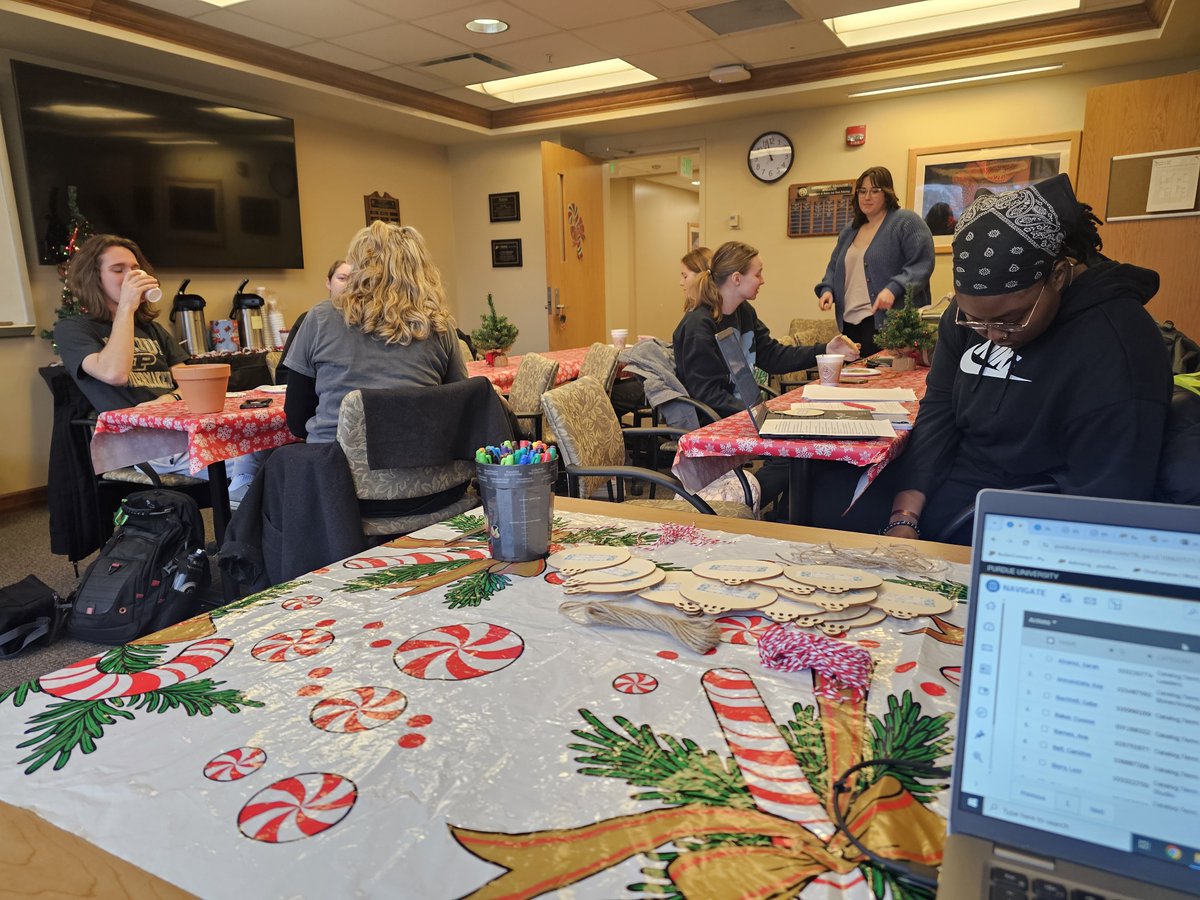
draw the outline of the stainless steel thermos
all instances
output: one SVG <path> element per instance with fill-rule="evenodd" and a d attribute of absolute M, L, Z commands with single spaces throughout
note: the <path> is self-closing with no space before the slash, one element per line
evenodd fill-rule
<path fill-rule="evenodd" d="M 243 292 L 249 280 L 247 277 L 239 286 L 234 295 L 230 318 L 237 322 L 241 349 L 246 350 L 262 350 L 266 348 L 266 323 L 263 297 L 258 294 Z"/>
<path fill-rule="evenodd" d="M 184 279 L 174 297 L 169 318 L 174 325 L 175 335 L 191 356 L 199 356 L 208 351 L 208 329 L 206 324 L 204 311 L 206 304 L 201 295 L 185 293 L 191 279 Z"/>

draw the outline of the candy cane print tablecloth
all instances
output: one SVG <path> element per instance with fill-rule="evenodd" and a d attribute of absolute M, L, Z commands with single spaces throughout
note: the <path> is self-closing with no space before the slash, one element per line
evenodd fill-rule
<path fill-rule="evenodd" d="M 509 364 L 505 366 L 490 366 L 484 361 L 468 361 L 466 365 L 470 376 L 482 376 L 488 378 L 494 386 L 503 391 L 508 391 L 511 387 L 522 356 L 509 357 Z M 559 361 L 559 368 L 556 378 L 556 385 L 575 380 L 579 375 L 580 369 L 588 348 L 572 348 L 558 351 L 539 351 L 539 355 Z"/>
<path fill-rule="evenodd" d="M 366 896 L 639 898 L 677 893 L 717 900 L 759 890 L 765 895 L 868 900 L 875 873 L 831 826 L 830 777 L 871 753 L 950 761 L 968 570 L 958 563 L 920 581 L 956 603 L 949 614 L 851 630 L 840 643 L 869 653 L 874 664 L 866 694 L 840 689 L 805 670 L 791 674 L 762 667 L 755 644 L 771 623 L 752 611 L 721 619 L 722 644 L 703 656 L 662 634 L 581 626 L 559 614 L 563 579 L 543 562 L 509 564 L 490 559 L 477 513 L 469 513 L 198 617 L 135 644 L 112 649 L 0 694 L 0 797 L 141 868 L 203 898 Z M 765 538 L 560 512 L 555 520 L 554 547 L 578 543 L 622 545 L 666 568 L 690 567 L 707 559 L 773 558 L 802 546 Z M 867 770 L 849 794 L 851 818 L 878 821 L 863 834 L 888 837 L 875 851 L 938 863 L 949 792 L 940 781 L 907 783 Z"/>
<path fill-rule="evenodd" d="M 189 472 L 194 475 L 213 463 L 261 450 L 271 449 L 298 440 L 287 427 L 282 394 L 259 391 L 249 391 L 227 396 L 221 413 L 191 415 L 182 401 L 168 402 L 105 412 L 99 415 L 91 446 L 92 464 L 98 473 L 185 451 L 190 455 Z M 250 398 L 272 399 L 271 406 L 259 409 L 240 409 L 241 403 Z"/>

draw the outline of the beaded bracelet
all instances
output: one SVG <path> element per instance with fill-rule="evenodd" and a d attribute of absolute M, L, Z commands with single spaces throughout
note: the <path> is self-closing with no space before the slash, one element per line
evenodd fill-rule
<path fill-rule="evenodd" d="M 920 535 L 920 529 L 917 521 L 909 519 L 899 519 L 889 523 L 881 529 L 880 534 L 885 535 L 894 527 L 903 526 L 911 528 L 916 534 L 919 539 Z"/>

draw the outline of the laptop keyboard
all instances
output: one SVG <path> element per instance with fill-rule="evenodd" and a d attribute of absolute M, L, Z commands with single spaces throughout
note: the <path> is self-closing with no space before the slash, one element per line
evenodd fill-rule
<path fill-rule="evenodd" d="M 1119 900 L 1119 898 L 1100 894 L 1091 890 L 1073 887 L 1067 884 L 998 867 L 991 867 L 988 900 Z"/>

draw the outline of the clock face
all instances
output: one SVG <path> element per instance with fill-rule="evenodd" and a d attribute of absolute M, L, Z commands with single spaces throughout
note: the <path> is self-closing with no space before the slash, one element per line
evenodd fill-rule
<path fill-rule="evenodd" d="M 790 170 L 794 156 L 792 142 L 780 132 L 767 132 L 755 139 L 750 146 L 747 162 L 751 173 L 757 178 L 765 183 L 773 183 L 783 178 Z"/>

